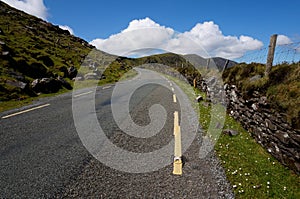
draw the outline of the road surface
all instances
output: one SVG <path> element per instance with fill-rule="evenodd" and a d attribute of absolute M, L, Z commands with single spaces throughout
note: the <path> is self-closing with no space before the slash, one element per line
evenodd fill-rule
<path fill-rule="evenodd" d="M 41 99 L 29 106 L 0 113 L 0 198 L 37 198 L 86 197 L 109 198 L 232 198 L 233 194 L 217 158 L 211 152 L 204 160 L 198 157 L 201 139 L 199 131 L 183 155 L 188 159 L 183 168 L 183 176 L 172 175 L 173 166 L 171 152 L 166 146 L 173 146 L 174 111 L 179 111 L 180 115 L 185 103 L 180 104 L 180 97 L 179 87 L 162 76 L 152 71 L 137 69 L 140 74 L 133 79 L 124 81 L 116 85 L 97 87 L 96 91 L 89 89 L 82 89 L 73 94 L 69 93 L 54 97 Z M 130 159 L 122 160 L 118 155 L 107 149 L 107 141 L 115 146 L 133 154 L 148 154 L 166 147 L 166 153 L 152 159 Z M 92 121 L 96 118 L 105 136 L 91 137 L 96 128 Z M 122 132 L 134 128 L 143 129 L 140 133 L 132 131 L 132 135 Z M 151 111 L 162 116 L 166 121 L 155 120 L 156 116 L 151 115 Z M 159 132 L 155 135 L 149 134 L 153 128 L 158 128 Z M 128 85 L 141 86 L 133 92 L 130 89 Z M 130 117 L 119 110 L 124 110 L 127 105 Z M 132 93 L 130 100 L 126 102 L 129 91 Z M 183 127 L 182 135 L 189 129 Z M 138 164 L 143 160 L 144 167 Z M 74 104 L 78 105 L 76 109 L 74 114 Z M 155 125 L 147 129 L 154 121 Z M 147 82 L 144 86 L 141 82 Z M 93 106 L 88 102 L 94 102 Z M 88 121 L 91 125 L 85 125 Z M 88 143 L 93 139 L 94 143 Z M 152 106 L 159 103 L 157 107 Z M 152 82 L 162 82 L 158 84 Z M 131 119 L 134 124 L 130 124 Z"/>

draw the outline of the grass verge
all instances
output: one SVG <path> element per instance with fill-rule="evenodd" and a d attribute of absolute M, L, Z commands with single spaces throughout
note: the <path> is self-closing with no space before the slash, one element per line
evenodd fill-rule
<path fill-rule="evenodd" d="M 226 173 L 226 175 L 233 188 L 236 198 L 300 198 L 300 177 L 287 168 L 282 165 L 272 156 L 262 148 L 238 122 L 228 115 L 226 115 L 226 121 L 225 119 L 224 129 L 233 129 L 240 133 L 236 136 L 230 136 L 221 134 L 215 146 L 215 150 Z M 204 130 L 207 131 L 210 121 L 211 115 L 210 117 L 211 107 L 209 106 L 205 106 L 200 103 L 199 108 L 201 117 L 200 118 L 200 123 Z M 204 97 L 204 92 L 200 94 Z M 195 92 L 199 93 L 201 92 L 197 91 Z"/>
<path fill-rule="evenodd" d="M 35 97 L 31 97 L 21 100 L 13 100 L 0 102 L 0 112 L 3 112 L 11 109 L 18 108 L 34 103 L 32 102 L 41 98 L 50 97 L 51 97 L 63 94 L 68 92 L 72 92 L 72 90 L 68 90 L 63 88 L 64 89 L 60 89 L 58 93 L 40 94 L 41 95 Z M 98 83 L 99 86 L 111 83 L 114 83 L 119 80 L 109 81 L 108 81 L 104 79 L 104 80 L 97 81 L 99 80 L 89 80 L 81 81 L 77 84 L 76 85 L 76 89 L 87 88 L 89 87 L 94 86 Z M 122 76 L 122 78 L 118 81 L 123 81 L 134 78 L 134 77 L 138 74 L 136 70 L 130 70 Z M 71 82 L 70 82 L 70 83 L 74 84 Z"/>

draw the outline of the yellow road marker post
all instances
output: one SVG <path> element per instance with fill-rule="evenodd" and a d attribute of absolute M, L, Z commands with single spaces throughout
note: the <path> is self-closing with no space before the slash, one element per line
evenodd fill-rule
<path fill-rule="evenodd" d="M 176 95 L 174 93 L 173 95 L 173 102 L 176 103 L 177 103 Z"/>
<path fill-rule="evenodd" d="M 173 170 L 173 174 L 176 175 L 182 175 L 182 164 L 181 155 L 182 157 L 181 150 L 181 135 L 179 123 L 178 113 L 177 110 L 174 114 L 174 134 L 175 140 L 174 155 Z"/>

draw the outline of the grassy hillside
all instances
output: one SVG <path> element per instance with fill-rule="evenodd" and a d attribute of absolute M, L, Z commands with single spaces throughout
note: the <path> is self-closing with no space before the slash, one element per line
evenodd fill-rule
<path fill-rule="evenodd" d="M 190 81 L 191 81 L 196 77 L 201 77 L 200 73 L 190 62 L 186 60 L 183 56 L 172 53 L 163 53 L 165 54 L 161 54 L 144 57 L 133 60 L 132 59 L 132 64 L 133 66 L 137 66 L 145 64 L 161 64 L 170 67 L 174 69 L 183 75 Z"/>
<path fill-rule="evenodd" d="M 294 128 L 300 128 L 300 72 L 300 68 L 299 63 L 290 64 L 284 63 L 273 67 L 271 72 L 269 78 L 263 77 L 265 69 L 265 65 L 253 63 L 249 64 L 244 64 L 244 63 L 236 66 L 225 71 L 223 75 L 224 81 L 227 83 L 236 84 L 239 90 L 243 92 L 244 96 L 249 97 L 253 96 L 255 90 L 259 92 L 259 93 L 267 96 L 269 103 L 271 103 L 272 108 L 278 111 L 287 115 L 287 120 L 291 123 Z"/>
<path fill-rule="evenodd" d="M 101 77 L 99 71 L 103 72 L 105 77 L 100 83 L 105 83 L 117 81 L 121 76 L 131 68 L 128 64 L 129 62 L 121 58 L 119 59 L 115 56 L 99 51 L 82 39 L 72 35 L 67 31 L 40 19 L 13 8 L 0 1 L 0 104 L 0 111 L 6 109 L 8 104 L 13 104 L 13 101 L 21 102 L 41 94 L 42 93 L 49 93 L 62 92 L 70 88 L 74 84 L 72 80 L 77 73 L 72 74 L 67 70 L 73 67 L 78 70 L 83 63 L 89 63 L 79 73 L 83 76 L 88 73 L 94 73 L 98 71 L 97 75 Z M 46 78 L 57 81 L 62 78 L 71 86 L 62 86 L 58 89 L 46 89 L 38 92 L 32 88 L 32 82 L 36 79 L 41 79 Z M 91 52 L 95 53 L 101 56 L 94 60 L 90 60 L 90 63 L 85 60 L 91 57 Z M 104 72 L 103 67 L 106 69 Z"/>
<path fill-rule="evenodd" d="M 25 98 L 29 96 L 33 96 L 36 94 L 29 88 L 29 83 L 38 78 L 45 78 L 61 76 L 62 77 L 67 77 L 67 69 L 71 66 L 79 67 L 85 56 L 94 48 L 85 41 L 77 37 L 71 36 L 69 32 L 42 20 L 10 7 L 2 2 L 0 2 L 0 101 L 4 101 L 12 99 Z M 21 82 L 26 84 L 26 88 L 22 89 L 17 85 Z"/>

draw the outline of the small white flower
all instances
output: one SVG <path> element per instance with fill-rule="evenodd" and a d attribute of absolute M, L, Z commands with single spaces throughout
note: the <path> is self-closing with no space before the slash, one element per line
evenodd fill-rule
<path fill-rule="evenodd" d="M 240 183 L 237 185 L 242 186 L 242 184 Z"/>
<path fill-rule="evenodd" d="M 266 172 L 266 175 L 268 175 L 268 172 Z"/>
<path fill-rule="evenodd" d="M 268 189 L 271 187 L 267 186 Z"/>
<path fill-rule="evenodd" d="M 248 181 L 248 178 L 244 179 L 247 181 Z"/>
<path fill-rule="evenodd" d="M 286 188 L 288 187 L 284 186 L 284 191 L 288 189 Z"/>
<path fill-rule="evenodd" d="M 270 183 L 271 182 L 267 181 L 267 184 L 270 185 Z"/>
<path fill-rule="evenodd" d="M 256 187 L 257 186 L 253 186 L 254 190 Z"/>
<path fill-rule="evenodd" d="M 275 165 L 275 162 L 272 162 L 273 165 Z"/>
<path fill-rule="evenodd" d="M 238 185 L 233 185 L 233 188 L 236 188 L 237 186 Z"/>

